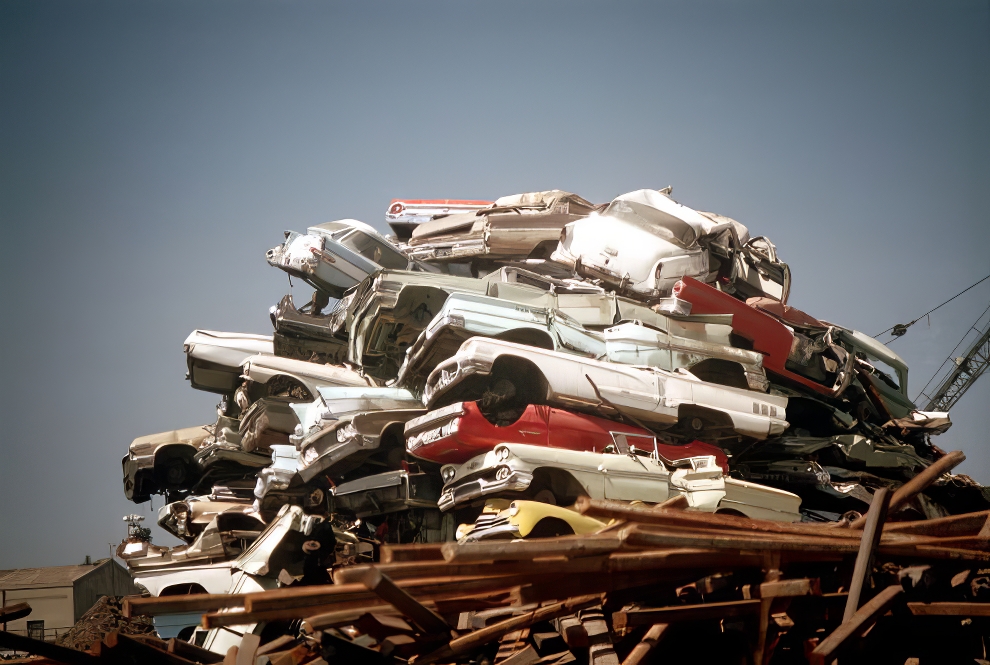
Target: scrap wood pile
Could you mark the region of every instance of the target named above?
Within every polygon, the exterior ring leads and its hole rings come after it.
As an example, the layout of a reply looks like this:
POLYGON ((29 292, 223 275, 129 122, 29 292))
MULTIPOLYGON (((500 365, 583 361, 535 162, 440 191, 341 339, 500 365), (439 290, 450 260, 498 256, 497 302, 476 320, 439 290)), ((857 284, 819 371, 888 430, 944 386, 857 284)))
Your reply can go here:
POLYGON ((202 611, 203 628, 222 629, 264 622, 270 630, 245 634, 222 655, 182 641, 110 633, 84 653, 4 634, 0 645, 40 654, 48 662, 96 665, 100 663, 217 663, 271 665, 339 663, 508 663, 592 663, 596 665, 670 662, 831 663, 972 662, 983 655, 990 614, 990 510, 922 521, 887 522, 887 516, 933 480, 938 468, 893 493, 880 489, 866 515, 829 524, 786 523, 689 511, 683 497, 655 506, 582 498, 574 507, 578 512, 610 521, 598 533, 523 540, 384 545, 378 563, 335 568, 332 584, 297 586, 255 593, 124 598, 124 614, 131 617, 202 611))
POLYGON ((155 630, 149 618, 140 616, 125 617, 122 610, 122 599, 118 597, 102 596, 95 605, 85 612, 71 628, 56 639, 56 644, 83 651, 103 639, 105 635, 114 632, 124 635, 154 635, 155 630))

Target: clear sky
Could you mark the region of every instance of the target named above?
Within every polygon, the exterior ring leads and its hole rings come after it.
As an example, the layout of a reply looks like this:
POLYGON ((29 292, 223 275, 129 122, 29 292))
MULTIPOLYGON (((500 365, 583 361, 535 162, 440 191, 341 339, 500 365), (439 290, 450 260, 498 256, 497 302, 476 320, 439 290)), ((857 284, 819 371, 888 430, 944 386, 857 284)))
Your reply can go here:
MULTIPOLYGON (((186 384, 182 341, 193 328, 269 333, 268 308, 288 291, 286 276, 264 262, 264 251, 281 240, 283 231, 337 218, 356 217, 384 230, 384 213, 392 197, 487 198, 559 187, 600 203, 635 188, 673 186, 676 200, 731 216, 774 241, 795 275, 791 303, 816 316, 872 334, 915 317, 990 272, 990 1, 715 1, 369 2, 210 0, 0 1, 0 223, 3 229, 0 430, 0 568, 65 564, 103 555, 126 534, 121 515, 153 512, 122 497, 120 460, 134 436, 213 421, 215 398, 186 384)), ((927 379, 990 300, 990 281, 944 308, 892 345, 911 365, 912 395, 927 379)), ((969 455, 961 470, 990 483, 990 377, 983 378, 953 411, 954 427, 937 443, 969 455)), ((157 529, 155 542, 173 542, 157 529)))

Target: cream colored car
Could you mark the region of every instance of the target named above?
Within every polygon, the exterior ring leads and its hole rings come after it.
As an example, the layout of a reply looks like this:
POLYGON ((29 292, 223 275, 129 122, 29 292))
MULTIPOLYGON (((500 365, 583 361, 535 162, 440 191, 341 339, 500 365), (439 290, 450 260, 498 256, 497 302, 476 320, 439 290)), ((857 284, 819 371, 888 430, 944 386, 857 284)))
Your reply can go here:
POLYGON ((569 505, 579 497, 660 503, 678 495, 687 497, 688 509, 711 513, 724 512, 760 519, 790 522, 800 521, 800 497, 789 492, 753 483, 726 477, 713 456, 692 457, 672 462, 662 460, 657 452, 628 447, 625 452, 595 452, 568 450, 523 444, 501 444, 493 450, 459 465, 446 465, 440 469, 444 484, 438 505, 444 511, 494 498, 527 498, 559 505, 569 505))
POLYGON ((473 524, 463 524, 458 526, 455 535, 457 541, 462 543, 490 539, 512 539, 532 537, 550 537, 575 534, 580 535, 595 533, 606 525, 605 522, 581 514, 568 508, 537 501, 493 499, 486 502, 482 513, 473 524))

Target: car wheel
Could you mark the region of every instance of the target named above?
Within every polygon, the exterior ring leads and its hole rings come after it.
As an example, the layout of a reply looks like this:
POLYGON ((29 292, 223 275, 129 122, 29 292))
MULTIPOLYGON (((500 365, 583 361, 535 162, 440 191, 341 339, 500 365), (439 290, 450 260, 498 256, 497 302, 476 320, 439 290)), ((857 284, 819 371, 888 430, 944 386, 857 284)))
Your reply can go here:
POLYGON ((532 499, 534 501, 544 503, 551 505, 558 505, 558 502, 555 496, 551 490, 544 488, 535 493, 532 499))

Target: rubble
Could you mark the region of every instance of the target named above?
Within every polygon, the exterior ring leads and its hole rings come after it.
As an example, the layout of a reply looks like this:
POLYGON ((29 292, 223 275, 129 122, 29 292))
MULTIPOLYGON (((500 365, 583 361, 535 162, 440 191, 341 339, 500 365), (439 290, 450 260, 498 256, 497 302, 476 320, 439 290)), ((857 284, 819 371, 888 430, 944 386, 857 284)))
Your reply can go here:
POLYGON ((110 633, 132 636, 154 635, 154 628, 149 618, 142 616, 125 617, 122 607, 122 598, 102 596, 93 607, 86 611, 70 629, 58 637, 54 644, 78 650, 87 650, 94 644, 101 641, 110 633))
POLYGON ((123 461, 125 496, 138 503, 165 495, 157 522, 185 543, 172 549, 153 545, 136 523, 118 550, 145 596, 124 601, 129 616, 154 616, 160 640, 108 634, 85 662, 388 663, 635 663, 677 661, 774 663, 875 662, 982 657, 990 584, 990 493, 968 477, 950 474, 963 455, 943 452, 932 440, 951 425, 948 413, 919 410, 908 396, 908 366, 896 353, 861 332, 815 318, 789 304, 792 276, 774 244, 731 218, 678 204, 669 189, 632 191, 602 205, 556 189, 488 200, 394 200, 386 217, 396 236, 387 238, 360 221, 341 220, 290 233, 266 255, 268 263, 314 287, 310 301, 297 308, 289 294, 270 310, 274 336, 196 330, 184 344, 191 387, 220 395, 215 423, 136 438, 123 461))

